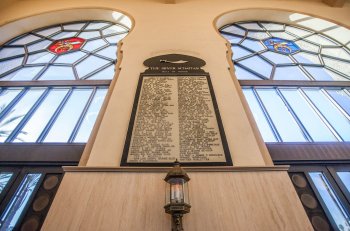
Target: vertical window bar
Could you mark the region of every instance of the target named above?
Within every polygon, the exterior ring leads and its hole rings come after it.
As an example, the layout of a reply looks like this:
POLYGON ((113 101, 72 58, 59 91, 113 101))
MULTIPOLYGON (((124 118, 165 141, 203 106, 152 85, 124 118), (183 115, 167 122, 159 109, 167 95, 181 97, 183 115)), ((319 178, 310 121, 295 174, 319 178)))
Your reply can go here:
POLYGON ((298 125, 302 132, 305 138, 309 141, 313 142, 313 140, 311 136, 306 129, 299 119, 298 117, 285 98, 281 92, 280 92, 279 88, 276 87, 276 91, 278 96, 280 97, 290 113, 298 125))
POLYGON ((267 119, 269 125, 272 130, 273 133, 275 137, 278 142, 283 142, 281 137, 276 128, 274 124, 265 107, 260 97, 257 93, 255 87, 251 87, 252 91, 258 102, 264 114, 266 119, 267 119))
POLYGON ((93 100, 97 90, 97 87, 94 87, 94 89, 89 98, 81 114, 79 119, 76 124, 73 130, 69 139, 68 138, 68 143, 74 142, 73 141, 84 119, 92 101, 93 100))
POLYGON ((326 118, 322 113, 323 112, 319 111, 317 107, 313 103, 310 98, 306 95, 302 88, 299 89, 299 90, 301 94, 313 109, 325 124, 330 130, 333 134, 339 141, 343 141, 342 137, 338 133, 335 129, 329 122, 326 118))
POLYGON ((349 121, 350 119, 350 117, 343 109, 329 94, 323 87, 321 91, 322 93, 323 91, 323 93, 330 101, 349 121))
POLYGON ((43 130, 43 131, 40 135, 36 142, 37 143, 39 143, 43 141, 54 123, 58 117, 60 113, 63 109, 66 103, 70 97, 73 91, 73 89, 71 88, 62 101, 51 118, 48 123, 43 130))
POLYGON ((17 136, 18 132, 22 130, 22 129, 33 114, 43 101, 47 96, 49 92, 50 89, 48 87, 37 100, 29 111, 28 111, 24 117, 21 121, 12 132, 6 140, 5 143, 12 142, 17 136))
POLYGON ((350 89, 343 89, 346 94, 350 97, 350 89))

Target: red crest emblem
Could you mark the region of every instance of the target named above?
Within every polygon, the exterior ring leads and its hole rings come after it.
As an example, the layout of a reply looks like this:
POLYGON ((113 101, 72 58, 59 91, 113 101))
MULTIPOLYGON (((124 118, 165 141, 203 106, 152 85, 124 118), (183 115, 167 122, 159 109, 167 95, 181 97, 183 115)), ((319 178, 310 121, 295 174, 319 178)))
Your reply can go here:
POLYGON ((62 54, 71 51, 79 50, 84 44, 86 40, 78 37, 72 37, 74 38, 70 38, 58 40, 53 42, 48 48, 49 51, 56 54, 62 54))

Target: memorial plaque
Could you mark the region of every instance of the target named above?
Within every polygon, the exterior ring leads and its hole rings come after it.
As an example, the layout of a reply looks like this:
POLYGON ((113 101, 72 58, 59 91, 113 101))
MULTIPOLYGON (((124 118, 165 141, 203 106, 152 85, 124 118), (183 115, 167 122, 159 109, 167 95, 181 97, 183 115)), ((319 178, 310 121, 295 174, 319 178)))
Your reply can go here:
POLYGON ((209 75, 200 68, 206 64, 203 60, 189 56, 173 54, 156 57, 146 60, 144 64, 149 67, 140 77, 122 159, 121 166, 163 166, 170 165, 177 159, 183 166, 203 166, 232 165, 232 163, 214 94, 209 75))

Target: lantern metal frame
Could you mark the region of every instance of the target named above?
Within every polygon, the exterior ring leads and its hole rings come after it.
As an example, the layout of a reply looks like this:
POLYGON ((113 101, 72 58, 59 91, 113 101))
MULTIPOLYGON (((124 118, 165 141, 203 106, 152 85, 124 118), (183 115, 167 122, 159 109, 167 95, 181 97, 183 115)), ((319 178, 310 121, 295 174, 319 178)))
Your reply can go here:
POLYGON ((169 171, 164 179, 164 181, 168 184, 167 187, 169 186, 170 188, 169 193, 170 193, 169 197, 169 201, 166 201, 166 205, 164 206, 165 212, 172 215, 172 231, 184 231, 183 226, 182 219, 183 215, 190 212, 191 205, 189 203, 189 199, 188 190, 183 190, 187 183, 190 179, 185 170, 181 168, 180 163, 176 160, 174 163, 174 167, 169 171), (173 180, 177 180, 182 181, 182 200, 180 201, 172 200, 171 197, 173 188, 171 183, 173 180))

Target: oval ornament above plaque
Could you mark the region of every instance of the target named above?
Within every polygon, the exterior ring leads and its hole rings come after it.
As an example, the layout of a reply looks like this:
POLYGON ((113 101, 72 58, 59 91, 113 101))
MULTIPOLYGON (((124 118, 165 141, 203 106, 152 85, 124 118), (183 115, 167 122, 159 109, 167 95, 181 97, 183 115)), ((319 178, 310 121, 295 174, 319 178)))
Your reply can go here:
POLYGON ((179 54, 168 54, 166 55, 162 55, 150 58, 146 60, 145 60, 143 64, 148 67, 153 67, 172 66, 183 66, 196 67, 200 67, 205 66, 206 62, 204 60, 191 56, 179 54))

